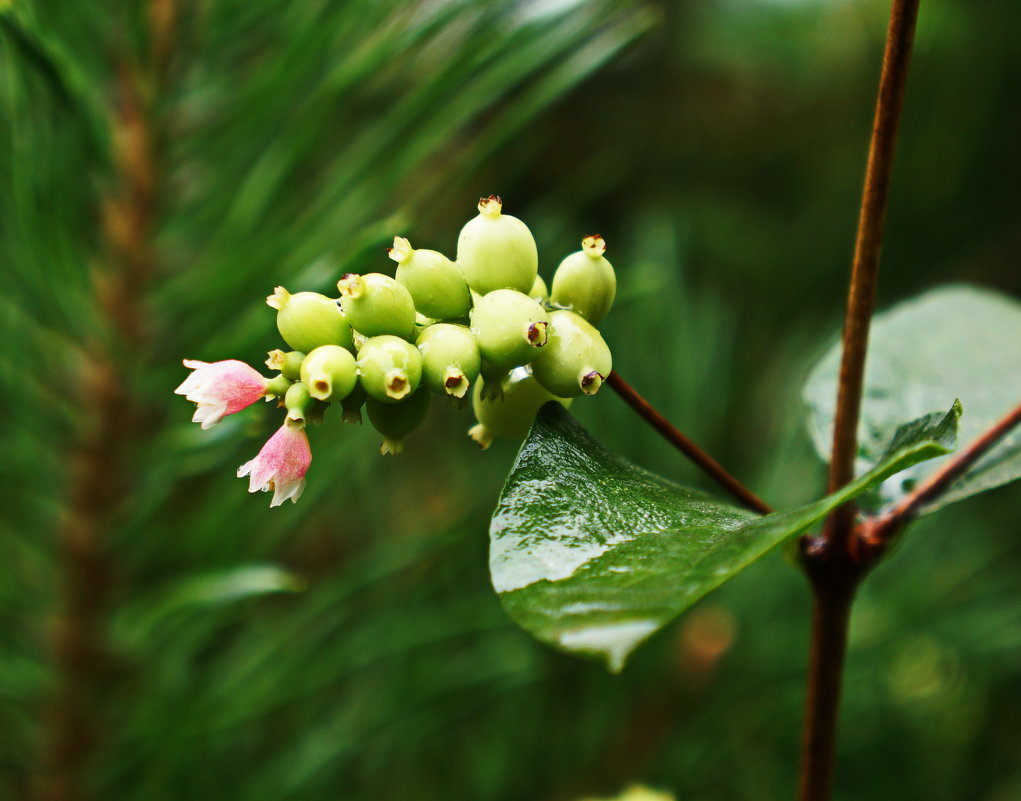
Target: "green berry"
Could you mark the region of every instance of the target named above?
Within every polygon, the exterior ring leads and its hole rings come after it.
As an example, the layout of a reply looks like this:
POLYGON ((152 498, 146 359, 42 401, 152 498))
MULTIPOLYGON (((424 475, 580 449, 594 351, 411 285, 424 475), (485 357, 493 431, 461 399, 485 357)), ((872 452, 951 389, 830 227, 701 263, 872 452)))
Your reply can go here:
POLYGON ((360 383, 357 382, 351 393, 340 401, 342 412, 342 422, 350 424, 356 424, 360 425, 362 422, 361 407, 366 403, 367 395, 360 383))
POLYGON ((408 290, 394 279, 380 273, 371 273, 366 275, 348 274, 339 279, 338 286, 341 293, 343 310, 353 328, 366 337, 372 337, 389 334, 409 338, 414 330, 416 315, 414 300, 408 290))
POLYGON ((314 400, 311 396, 307 387, 302 382, 295 382, 287 391, 284 398, 284 404, 287 410, 287 420, 300 424, 305 424, 314 404, 314 400))
POLYGON ((575 312, 564 310, 557 310, 550 313, 549 339, 532 364, 532 370, 535 377, 544 388, 561 397, 575 397, 581 394, 595 394, 612 369, 612 360, 610 350, 596 328, 575 312))
POLYGON ((530 297, 542 303, 549 302, 549 291, 545 282, 541 276, 537 275, 531 289, 528 293, 530 297))
POLYGON ((601 236, 595 235, 582 239, 582 250, 567 256, 558 266, 553 279, 551 301, 553 305, 575 311, 591 323, 596 326, 608 313, 613 303, 616 290, 616 279, 612 264, 602 255, 605 251, 605 242, 601 236))
POLYGON ((298 380, 300 376, 301 363, 305 357, 305 353, 298 351, 285 352, 279 349, 275 349, 268 352, 268 357, 265 363, 270 369, 278 371, 286 378, 292 380, 298 380))
POLYGON ((491 292, 479 299, 471 315, 471 330, 476 336, 482 357, 494 367, 504 369, 530 363, 547 340, 548 314, 539 302, 518 291, 506 289, 491 292))
POLYGON ((313 399, 306 415, 308 422, 313 423, 317 425, 323 421, 326 412, 330 405, 329 403, 318 399, 313 399))
POLYGON ((312 397, 322 401, 332 402, 341 400, 351 393, 357 382, 357 370, 354 357, 348 350, 334 345, 325 345, 315 349, 307 355, 301 365, 301 381, 307 386, 312 397))
POLYGON ((293 382, 281 373, 269 381, 266 390, 266 398, 270 397, 283 398, 293 382))
POLYGON ((370 421, 375 429, 385 437, 380 448, 380 454, 401 454, 404 449, 404 439, 422 424, 428 409, 430 394, 425 391, 417 391, 400 403, 382 403, 371 397, 366 401, 366 407, 370 421))
POLYGON ((396 281, 406 287, 412 296, 416 310, 424 316, 438 320, 451 319, 466 316, 471 306, 471 298, 468 286, 458 266, 441 253, 433 250, 413 249, 409 241, 401 237, 395 237, 393 246, 389 251, 390 258, 397 262, 396 281))
POLYGON ((267 299, 267 304, 277 310, 277 327, 285 342, 294 350, 306 353, 321 345, 333 344, 352 349, 352 336, 351 327, 336 300, 314 292, 289 293, 285 288, 278 286, 267 299))
POLYGON ((418 337, 417 346, 423 358, 423 381, 427 388, 436 393, 448 395, 458 399, 464 398, 469 387, 478 377, 481 365, 481 358, 476 338, 469 329, 461 325, 438 323, 425 328, 418 337))
POLYGON ((527 226, 520 220, 512 216, 502 214, 502 200, 495 195, 480 199, 478 207, 480 213, 463 227, 458 238, 457 262, 469 286, 476 292, 483 295, 498 289, 514 289, 523 293, 530 292, 537 274, 538 257, 536 244, 527 226))
POLYGON ((383 335, 367 339, 358 353, 357 365, 361 385, 369 396, 384 403, 396 403, 414 393, 421 383, 422 357, 416 346, 394 335, 383 335))
POLYGON ((555 400, 569 407, 570 400, 556 397, 538 383, 527 368, 520 367, 511 371, 503 380, 497 397, 483 398, 484 380, 477 381, 473 395, 473 409, 478 423, 469 430, 469 436, 483 449, 487 449, 495 437, 518 439, 526 435, 540 407, 551 400, 555 400))
POLYGON ((506 378, 515 367, 496 367, 484 359, 481 365, 480 374, 483 384, 481 391, 481 397, 486 400, 501 397, 502 389, 506 378))

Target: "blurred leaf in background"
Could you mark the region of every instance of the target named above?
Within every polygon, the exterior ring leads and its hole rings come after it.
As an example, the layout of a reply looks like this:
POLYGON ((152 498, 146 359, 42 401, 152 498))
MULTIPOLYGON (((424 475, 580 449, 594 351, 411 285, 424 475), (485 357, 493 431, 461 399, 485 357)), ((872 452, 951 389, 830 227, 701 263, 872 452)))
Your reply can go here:
MULTIPOLYGON (((328 422, 314 432, 315 460, 300 504, 272 510, 233 475, 276 425, 265 405, 202 433, 173 389, 185 376, 181 358, 261 360, 278 342, 265 297, 275 285, 322 291, 346 271, 388 271, 385 247, 396 233, 449 254, 478 197, 496 191, 537 236, 545 278, 586 233, 603 233, 620 280, 619 303, 603 327, 621 374, 778 508, 818 497, 822 474, 805 431, 798 394, 807 371, 838 330, 887 6, 878 0, 471 2, 164 0, 92 3, 14 0, 0 9, 0 304, 2 425, 0 571, 0 781, 12 797, 499 800, 609 797, 637 779, 689 799, 776 798, 793 793, 807 622, 803 580, 779 558, 765 559, 654 639, 619 678, 535 644, 504 615, 488 581, 486 527, 515 446, 478 453, 464 437, 467 416, 438 406, 401 459, 378 458, 374 433, 328 422)), ((1019 794, 1021 627, 1016 486, 957 505, 918 529, 864 590, 848 670, 842 758, 871 770, 845 771, 844 798, 1009 799, 1019 794)), ((1018 7, 986 0, 962 6, 936 0, 923 6, 886 236, 880 301, 886 304, 953 277, 1020 295, 1017 184, 1018 7)), ((607 392, 577 410, 585 426, 627 457, 689 485, 706 484, 607 392)))

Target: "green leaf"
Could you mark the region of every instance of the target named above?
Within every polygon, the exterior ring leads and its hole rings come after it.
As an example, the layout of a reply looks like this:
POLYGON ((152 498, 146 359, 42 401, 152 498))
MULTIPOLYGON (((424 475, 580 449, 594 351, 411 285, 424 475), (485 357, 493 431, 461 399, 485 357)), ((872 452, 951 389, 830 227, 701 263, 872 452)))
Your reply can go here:
POLYGON ((948 452, 958 413, 956 407, 945 417, 906 436, 881 464, 837 493, 802 507, 762 517, 639 468, 598 443, 558 404, 548 404, 541 411, 517 457, 492 518, 490 563, 492 582, 512 618, 539 639, 563 650, 602 657, 612 671, 620 670, 629 654, 644 640, 692 604, 783 541, 804 532, 834 508, 914 463, 948 452))
MULTIPOLYGON (((901 423, 944 408, 957 397, 964 406, 959 435, 961 444, 967 444, 1021 402, 1021 303, 1000 293, 961 284, 938 288, 875 317, 871 332, 859 435, 858 474, 867 471, 885 455, 901 423)), ((1021 431, 1015 430, 973 467, 946 494, 923 510, 925 514, 958 500, 1021 478, 1021 431)), ((829 457, 840 356, 839 344, 833 347, 812 371, 803 391, 810 412, 809 427, 817 450, 826 461, 829 457)), ((918 466, 881 485, 877 505, 883 509, 894 504, 941 464, 936 461, 918 466)))

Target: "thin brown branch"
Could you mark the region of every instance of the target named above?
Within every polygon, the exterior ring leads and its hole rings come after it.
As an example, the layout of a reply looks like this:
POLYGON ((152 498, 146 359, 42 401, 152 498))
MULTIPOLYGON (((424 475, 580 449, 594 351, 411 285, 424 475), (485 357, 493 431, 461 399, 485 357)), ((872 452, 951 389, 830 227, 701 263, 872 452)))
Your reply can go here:
MULTIPOLYGON (((835 492, 853 479, 864 372, 870 324, 874 308, 879 263, 896 139, 902 108, 919 0, 894 0, 892 5, 861 204, 843 338, 843 349, 833 434, 828 491, 835 492)), ((842 545, 848 542, 854 521, 854 507, 849 503, 837 511, 828 522, 826 537, 842 545)))
POLYGON ((675 427, 618 374, 615 370, 608 375, 607 382, 621 398, 658 432, 743 505, 752 510, 764 514, 769 514, 773 509, 763 501, 675 427))
POLYGON ((912 520, 916 517, 925 506, 941 497, 971 467, 1014 428, 1021 423, 1021 403, 962 450, 950 457, 944 465, 890 511, 860 527, 861 543, 868 548, 883 548, 912 520))
MULTIPOLYGON (((874 308, 880 256, 894 152, 918 10, 919 0, 893 0, 890 16, 863 191, 843 338, 843 350, 836 406, 828 491, 837 491, 853 479, 869 329, 874 308)), ((856 587, 869 566, 857 562, 854 556, 855 504, 846 504, 831 514, 819 539, 802 541, 803 560, 814 594, 814 611, 799 785, 799 801, 828 801, 832 798, 837 723, 849 617, 856 587)))

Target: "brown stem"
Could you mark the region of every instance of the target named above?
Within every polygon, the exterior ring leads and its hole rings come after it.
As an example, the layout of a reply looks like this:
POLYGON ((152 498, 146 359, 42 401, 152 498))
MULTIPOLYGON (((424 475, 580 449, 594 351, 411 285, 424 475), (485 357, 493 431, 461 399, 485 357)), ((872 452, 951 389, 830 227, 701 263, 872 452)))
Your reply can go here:
POLYGON ((944 494, 962 475, 1016 426, 1021 423, 1021 403, 962 450, 953 455, 944 465, 891 510, 877 519, 867 522, 860 527, 861 543, 867 548, 884 548, 924 507, 944 494))
POLYGON ((801 758, 802 769, 799 776, 799 798, 803 801, 819 801, 832 798, 837 722, 849 622, 853 598, 860 574, 835 564, 819 567, 817 562, 817 569, 810 573, 813 590, 813 611, 806 711, 802 735, 801 758))
MULTIPOLYGON (((893 0, 892 4, 863 191, 843 337, 843 350, 836 406, 828 488, 832 493, 853 480, 868 337, 874 306, 880 253, 897 132, 902 106, 919 0, 893 0)), ((799 801, 830 801, 832 794, 837 720, 849 618, 855 589, 870 565, 857 562, 854 552, 855 506, 849 502, 828 517, 822 537, 802 541, 802 558, 814 592, 812 639, 799 783, 799 801)))
MULTIPOLYGON (((898 125, 901 113, 919 0, 894 0, 892 5, 861 204, 843 338, 843 350, 833 434, 828 491, 835 492, 853 479, 857 442, 857 433, 870 322, 873 313, 880 255, 898 125)), ((828 522, 826 538, 839 543, 847 543, 854 521, 854 505, 847 504, 833 514, 828 522)))
POLYGON ((759 498, 667 420, 614 370, 608 375, 607 382, 624 401, 650 424, 660 434, 746 507, 762 514, 768 514, 772 511, 771 507, 759 498))

